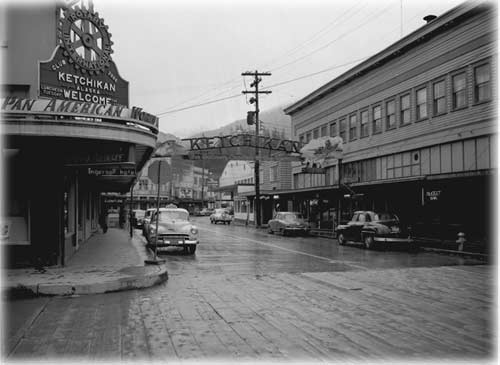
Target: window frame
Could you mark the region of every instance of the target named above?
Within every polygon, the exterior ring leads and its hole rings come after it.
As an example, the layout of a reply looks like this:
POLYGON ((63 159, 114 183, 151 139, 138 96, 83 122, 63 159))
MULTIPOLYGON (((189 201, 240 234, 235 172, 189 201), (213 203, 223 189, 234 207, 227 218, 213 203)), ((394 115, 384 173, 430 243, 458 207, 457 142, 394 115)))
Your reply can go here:
POLYGON ((349 141, 353 141, 358 139, 357 134, 358 127, 358 123, 357 112, 356 112, 349 115, 349 141), (355 131, 355 135, 354 138, 351 132, 354 129, 355 131), (354 127, 352 124, 352 118, 355 118, 354 127))
POLYGON ((371 107, 372 113, 372 135, 379 134, 383 132, 383 125, 382 120, 383 122, 382 105, 380 104, 376 104, 371 107), (374 110, 377 108, 381 109, 380 110, 380 111, 379 123, 380 127, 378 131, 375 127, 377 119, 375 119, 375 114, 374 110))
POLYGON ((338 127, 337 120, 336 120, 329 122, 329 135, 330 137, 334 137, 338 135, 338 127), (332 126, 334 126, 335 132, 335 134, 332 134, 332 126))
POLYGON ((315 139, 319 138, 320 134, 320 128, 318 127, 313 129, 313 135, 312 133, 313 139, 315 139))
POLYGON ((344 143, 348 143, 348 138, 347 132, 348 134, 348 118, 349 117, 345 116, 340 118, 339 119, 338 136, 342 138, 343 142, 344 143), (340 128, 342 127, 342 123, 343 123, 344 129, 340 128), (342 135, 343 133, 343 137, 342 135))
POLYGON ((397 128, 396 111, 396 99, 394 98, 392 98, 385 101, 385 118, 386 130, 392 130, 397 128), (388 114, 389 110, 388 105, 389 103, 393 103, 394 107, 393 113, 391 114, 388 114), (391 115, 394 117, 394 121, 392 126, 389 125, 389 116, 391 115))
POLYGON ((432 115, 434 116, 438 116, 443 115, 447 113, 447 90, 446 79, 447 78, 443 77, 432 81, 432 115), (437 111, 436 107, 437 103, 436 102, 438 99, 436 99, 435 85, 441 83, 445 84, 444 85, 443 90, 444 88, 444 95, 441 97, 439 99, 444 99, 444 111, 440 112, 437 111))
POLYGON ((468 74, 467 69, 462 69, 454 72, 450 75, 451 91, 451 108, 453 111, 467 108, 469 106, 468 93, 468 74), (455 77, 459 76, 460 75, 464 75, 465 77, 465 85, 463 90, 465 103, 461 106, 457 106, 456 103, 456 97, 457 92, 455 92, 455 85, 454 81, 455 77))
POLYGON ((320 126, 320 137, 327 136, 328 130, 327 132, 328 128, 328 124, 323 124, 325 125, 320 126), (323 135, 323 131, 325 132, 323 135))
POLYGON ((417 122, 422 121, 429 118, 429 105, 428 101, 429 98, 428 85, 421 85, 415 89, 415 119, 417 122), (419 101, 419 92, 425 90, 425 103, 420 104, 419 101), (422 117, 419 112, 419 108, 421 105, 425 105, 425 107, 426 115, 422 117))
POLYGON ((361 110, 359 114, 360 114, 360 119, 359 123, 360 127, 360 139, 362 138, 366 138, 370 136, 369 123, 369 109, 367 108, 362 110, 361 110), (365 112, 366 114, 366 121, 363 125, 363 119, 362 117, 365 112), (363 127, 366 126, 366 136, 363 132, 363 127))
POLYGON ((472 72, 473 94, 473 101, 474 105, 485 103, 489 102, 493 100, 492 73, 491 60, 485 60, 472 65, 472 72), (488 84, 489 94, 489 98, 482 100, 478 100, 478 89, 476 81, 477 77, 476 76, 476 69, 480 68, 486 66, 489 72, 489 79, 488 84))
POLYGON ((399 126, 405 126, 411 124, 412 120, 411 115, 411 95, 410 91, 405 93, 401 94, 398 99, 399 101, 399 126), (408 100, 408 107, 405 109, 403 109, 403 105, 402 104, 403 98, 407 98, 408 100), (408 116, 409 120, 405 122, 403 120, 403 116, 406 111, 408 116))

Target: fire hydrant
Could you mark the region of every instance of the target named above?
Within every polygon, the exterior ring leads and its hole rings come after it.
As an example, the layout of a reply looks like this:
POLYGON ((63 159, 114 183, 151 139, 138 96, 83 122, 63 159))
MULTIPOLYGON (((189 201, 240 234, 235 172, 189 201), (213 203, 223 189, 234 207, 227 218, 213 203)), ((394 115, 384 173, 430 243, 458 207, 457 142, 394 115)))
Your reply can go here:
POLYGON ((458 251, 463 251, 463 246, 466 241, 465 237, 465 233, 461 232, 459 232, 458 235, 458 240, 457 238, 456 242, 458 245, 458 251))

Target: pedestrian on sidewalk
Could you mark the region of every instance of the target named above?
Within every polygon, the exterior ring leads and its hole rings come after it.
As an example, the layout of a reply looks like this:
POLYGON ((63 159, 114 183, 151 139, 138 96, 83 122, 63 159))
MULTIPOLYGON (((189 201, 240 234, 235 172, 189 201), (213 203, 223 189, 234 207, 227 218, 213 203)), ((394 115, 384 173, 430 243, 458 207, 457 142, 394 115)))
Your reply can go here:
POLYGON ((99 223, 103 231, 103 233, 106 233, 108 229, 108 211, 105 207, 101 212, 101 214, 99 218, 99 223))

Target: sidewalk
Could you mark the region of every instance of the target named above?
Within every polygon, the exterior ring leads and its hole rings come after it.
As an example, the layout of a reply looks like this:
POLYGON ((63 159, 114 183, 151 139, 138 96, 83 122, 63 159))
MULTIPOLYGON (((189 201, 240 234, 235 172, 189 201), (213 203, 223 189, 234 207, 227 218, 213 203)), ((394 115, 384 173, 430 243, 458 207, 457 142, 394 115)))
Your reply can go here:
POLYGON ((65 267, 48 267, 45 272, 38 271, 33 268, 15 269, 2 269, 2 293, 32 295, 71 295, 94 294, 148 287, 164 282, 169 278, 165 265, 144 265, 144 260, 151 259, 149 251, 145 248, 143 242, 135 237, 130 238, 129 232, 123 229, 111 228, 107 233, 97 232, 86 242, 80 248, 68 261, 65 267))

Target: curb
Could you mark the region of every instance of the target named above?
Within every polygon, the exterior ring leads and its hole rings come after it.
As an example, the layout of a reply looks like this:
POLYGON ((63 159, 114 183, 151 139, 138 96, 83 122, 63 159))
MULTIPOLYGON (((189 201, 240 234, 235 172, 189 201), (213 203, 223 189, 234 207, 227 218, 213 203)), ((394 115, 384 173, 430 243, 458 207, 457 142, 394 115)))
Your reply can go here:
POLYGON ((122 276, 115 279, 100 282, 86 283, 71 283, 57 284, 41 283, 29 285, 18 284, 3 289, 2 294, 14 298, 40 296, 66 296, 77 295, 100 294, 136 289, 146 288, 160 284, 168 280, 168 272, 164 265, 152 267, 131 267, 120 270, 122 276), (145 274, 133 274, 138 271, 145 271, 145 274), (128 271, 133 273, 126 273, 128 271))

